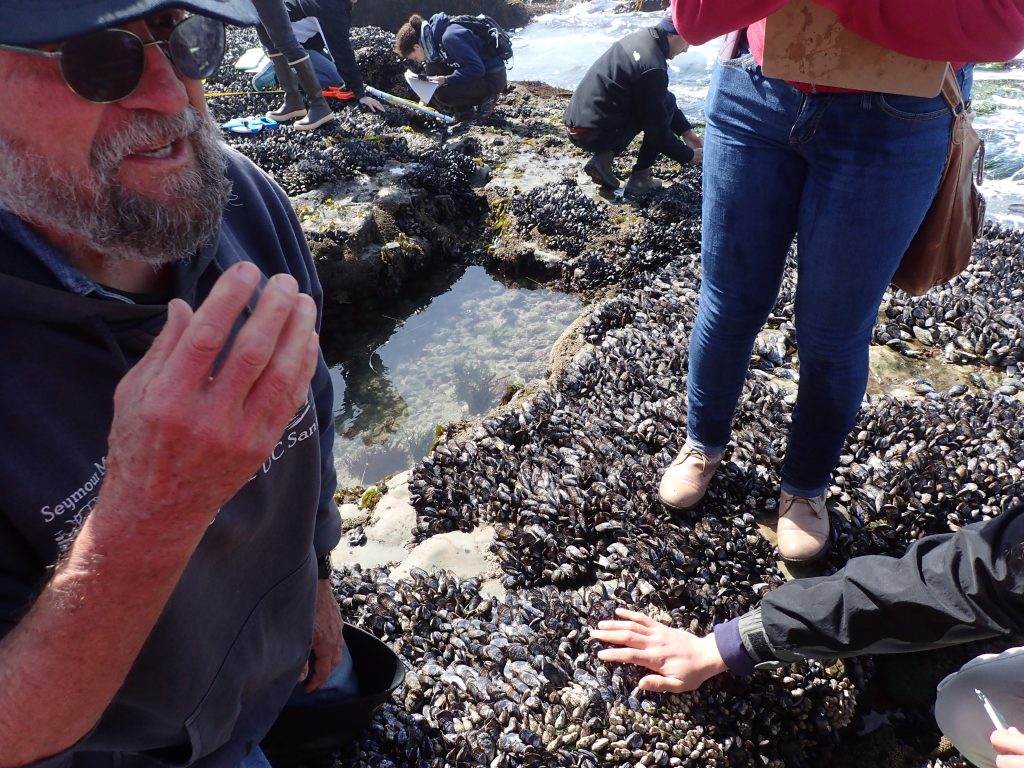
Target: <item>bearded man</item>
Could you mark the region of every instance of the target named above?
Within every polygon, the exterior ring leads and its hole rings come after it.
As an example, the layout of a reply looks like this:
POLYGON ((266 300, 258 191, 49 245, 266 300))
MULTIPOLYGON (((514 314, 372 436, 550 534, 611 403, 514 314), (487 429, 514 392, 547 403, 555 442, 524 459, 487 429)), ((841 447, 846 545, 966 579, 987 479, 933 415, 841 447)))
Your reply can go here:
POLYGON ((332 392, 318 344, 320 289, 306 244, 286 197, 259 169, 222 145, 206 109, 200 79, 213 73, 224 54, 224 23, 255 24, 257 14, 247 0, 111 0, 88 2, 0 0, 0 166, 0 352, 8 363, 0 388, 0 687, 0 765, 57 768, 192 766, 210 768, 267 765, 257 746, 301 677, 306 691, 321 687, 342 656, 342 620, 329 583, 329 554, 339 537, 332 455, 332 392))

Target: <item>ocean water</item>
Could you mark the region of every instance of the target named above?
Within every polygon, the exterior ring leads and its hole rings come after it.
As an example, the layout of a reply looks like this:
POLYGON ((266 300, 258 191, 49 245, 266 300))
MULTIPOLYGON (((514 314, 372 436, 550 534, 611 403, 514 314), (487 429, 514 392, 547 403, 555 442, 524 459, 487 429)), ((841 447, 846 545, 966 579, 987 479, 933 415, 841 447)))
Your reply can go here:
MULTIPOLYGON (((515 60, 509 76, 513 80, 535 80, 572 90, 576 86, 592 62, 602 54, 612 42, 640 28, 656 23, 663 13, 618 13, 623 3, 610 0, 591 0, 562 12, 540 15, 528 26, 514 34, 515 60)), ((977 116, 975 124, 986 143, 986 178, 982 188, 988 202, 988 214, 993 220, 1024 227, 1024 55, 1011 62, 995 65, 980 65, 975 69, 974 104, 977 116)), ((693 47, 670 62, 670 86, 685 114, 692 120, 703 122, 703 104, 719 45, 718 39, 693 47)))

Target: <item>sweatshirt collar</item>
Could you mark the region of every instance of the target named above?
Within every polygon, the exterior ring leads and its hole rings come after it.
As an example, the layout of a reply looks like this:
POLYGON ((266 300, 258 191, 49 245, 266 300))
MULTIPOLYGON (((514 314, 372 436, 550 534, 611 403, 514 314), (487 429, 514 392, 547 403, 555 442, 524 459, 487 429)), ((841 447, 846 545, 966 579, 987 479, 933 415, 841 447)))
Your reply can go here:
MULTIPOLYGON (((74 294, 85 296, 95 292, 107 293, 97 284, 72 265, 61 252, 26 222, 7 210, 0 209, 0 231, 6 234, 19 244, 53 275, 63 288, 74 294)), ((123 296, 119 300, 126 300, 123 296)))
MULTIPOLYGON (((5 209, 0 209, 0 232, 11 238, 52 275, 63 289, 77 296, 108 299, 128 304, 135 303, 130 297, 95 282, 70 263, 63 253, 26 222, 5 209)), ((174 270, 175 295, 184 298, 190 293, 197 277, 214 258, 220 233, 199 253, 175 265, 174 270)))

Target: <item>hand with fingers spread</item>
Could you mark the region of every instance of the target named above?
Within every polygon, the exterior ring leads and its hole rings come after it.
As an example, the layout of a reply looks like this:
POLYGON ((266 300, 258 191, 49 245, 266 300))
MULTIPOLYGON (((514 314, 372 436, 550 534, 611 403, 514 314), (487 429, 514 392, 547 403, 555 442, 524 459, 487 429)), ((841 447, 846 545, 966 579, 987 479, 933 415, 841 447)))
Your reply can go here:
POLYGON ((591 636, 612 646, 598 651, 598 658, 604 661, 635 664, 655 672, 642 678, 639 685, 642 690, 677 693, 695 690, 709 678, 727 670, 712 634, 701 639, 684 630, 671 628, 641 613, 620 608, 616 610, 617 620, 599 621, 597 628, 591 630, 591 636))
POLYGON ((999 768, 1024 768, 1024 735, 1015 726, 1005 730, 996 730, 991 735, 991 743, 997 754, 995 765, 999 768))
POLYGON ((384 113, 387 109, 380 101, 370 96, 365 96, 359 99, 359 103, 367 108, 372 112, 384 113))
POLYGON ((173 532, 176 525, 205 527, 217 510, 249 480, 271 451, 290 418, 307 398, 309 384, 317 362, 316 305, 309 296, 299 293, 295 280, 286 274, 272 277, 264 286, 252 314, 231 339, 232 330, 260 282, 260 272, 253 264, 244 263, 233 266, 219 279, 210 294, 196 312, 177 299, 169 303, 167 324, 147 354, 122 380, 116 389, 114 418, 109 439, 108 474, 101 493, 104 515, 116 510, 137 517, 142 509, 173 532))

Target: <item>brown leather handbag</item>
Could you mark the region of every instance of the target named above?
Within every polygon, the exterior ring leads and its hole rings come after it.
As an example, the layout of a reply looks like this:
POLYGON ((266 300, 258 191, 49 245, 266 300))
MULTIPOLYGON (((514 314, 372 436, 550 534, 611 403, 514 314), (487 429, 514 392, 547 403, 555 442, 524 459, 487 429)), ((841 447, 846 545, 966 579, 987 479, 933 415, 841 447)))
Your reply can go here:
POLYGON ((985 201, 978 188, 983 181, 984 143, 972 125, 974 115, 969 102, 965 104, 953 68, 947 65, 942 91, 953 112, 952 138, 944 172, 936 195, 918 231, 904 255, 892 281, 895 286, 912 295, 922 295, 932 287, 947 282, 964 270, 969 261, 974 240, 980 232, 984 221, 985 201), (978 161, 976 174, 973 167, 976 157, 978 161))

